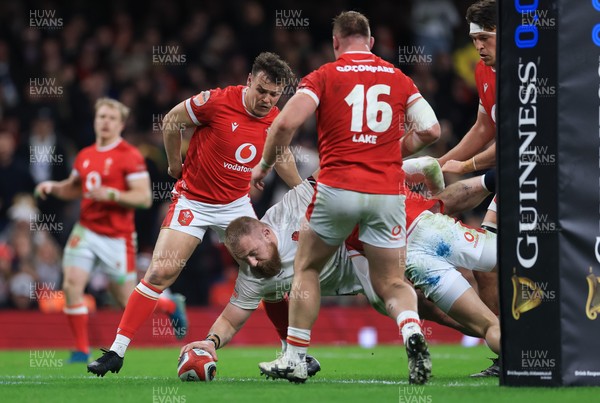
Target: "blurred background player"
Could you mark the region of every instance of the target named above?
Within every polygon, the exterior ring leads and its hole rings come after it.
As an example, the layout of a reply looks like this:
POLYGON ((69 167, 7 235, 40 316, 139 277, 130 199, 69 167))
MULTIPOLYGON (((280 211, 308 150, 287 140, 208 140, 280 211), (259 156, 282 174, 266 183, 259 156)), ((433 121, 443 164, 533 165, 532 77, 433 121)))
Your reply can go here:
MULTIPOLYGON (((63 263, 63 289, 66 300, 65 313, 76 342, 76 351, 72 352, 70 362, 87 362, 89 357, 88 320, 88 308, 84 302, 84 290, 89 281, 92 270, 97 268, 105 272, 111 280, 110 289, 117 303, 123 308, 137 281, 135 262, 137 243, 134 222, 134 208, 149 208, 152 202, 149 179, 144 160, 140 152, 121 137, 129 112, 126 106, 114 99, 100 98, 95 105, 94 129, 96 134, 96 143, 81 150, 77 156, 70 177, 61 181, 43 181, 36 188, 34 193, 44 200, 50 195, 63 200, 82 199, 79 222, 74 226, 64 250, 63 263)), ((160 304, 160 309, 172 315, 181 313, 182 307, 177 307, 175 301, 164 298, 160 304)))
POLYGON ((321 171, 315 195, 306 215, 309 225, 302 226, 294 269, 293 290, 299 291, 290 297, 290 311, 286 354, 272 362, 259 364, 263 372, 295 382, 304 382, 307 377, 305 357, 310 341, 310 333, 320 308, 319 272, 358 223, 371 271, 371 281, 376 292, 384 300, 388 315, 396 319, 405 343, 409 360, 409 382, 419 384, 427 382, 431 372, 431 363, 427 345, 419 324, 416 295, 413 288, 403 280, 405 259, 404 175, 402 169, 401 155, 409 155, 440 138, 440 128, 434 113, 411 80, 391 64, 370 52, 374 42, 367 18, 358 12, 350 11, 339 14, 333 22, 333 46, 336 62, 326 64, 303 79, 297 92, 286 105, 270 131, 261 163, 253 169, 253 179, 259 187, 280 153, 290 142, 296 129, 316 111, 321 171), (405 120, 417 123, 417 127, 406 134, 400 143, 405 120))
MULTIPOLYGON (((222 238, 226 227, 234 219, 241 216, 256 216, 249 198, 251 168, 260 160, 267 132, 279 111, 276 105, 286 85, 291 82, 293 74, 289 66, 276 54, 265 52, 256 57, 245 86, 241 85, 204 91, 178 104, 164 117, 163 134, 168 163, 168 174, 177 179, 173 192, 173 200, 165 218, 154 250, 152 260, 143 280, 137 285, 128 302, 117 331, 115 341, 102 357, 88 365, 88 371, 103 377, 107 371, 118 372, 123 364, 123 358, 130 342, 139 328, 153 312, 160 294, 175 281, 191 255, 202 240, 206 231, 211 227, 222 238), (192 126, 196 127, 183 165, 181 155, 181 136, 184 129, 192 126)), ((293 158, 288 155, 277 167, 279 173, 289 186, 294 186, 301 182, 293 158)))

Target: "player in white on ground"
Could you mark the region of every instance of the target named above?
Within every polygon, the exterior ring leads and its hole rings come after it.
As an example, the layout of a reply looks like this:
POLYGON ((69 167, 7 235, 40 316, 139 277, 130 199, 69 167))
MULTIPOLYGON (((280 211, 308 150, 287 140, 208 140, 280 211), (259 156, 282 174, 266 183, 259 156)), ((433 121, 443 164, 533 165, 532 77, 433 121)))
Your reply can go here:
MULTIPOLYGON (((431 212, 438 211, 446 200, 450 212, 457 213, 455 190, 450 188, 438 199, 428 199, 409 193, 406 206, 409 228, 407 264, 407 276, 438 306, 458 322, 454 327, 486 339, 491 349, 498 354, 500 333, 498 319, 483 303, 456 269, 459 265, 474 270, 490 271, 496 267, 496 235, 481 229, 470 228, 445 215, 431 212)), ((240 264, 239 272, 230 302, 210 328, 216 339, 191 342, 182 348, 181 354, 193 348, 200 348, 208 352, 217 360, 216 350, 225 346, 243 326, 262 300, 264 304, 285 304, 285 295, 300 292, 292 287, 293 263, 298 247, 298 235, 304 213, 312 198, 315 181, 311 177, 286 194, 281 202, 271 208, 260 221, 250 217, 242 217, 233 221, 226 230, 225 244, 240 264)), ((362 246, 356 230, 326 264, 319 276, 323 296, 365 294, 372 306, 382 314, 387 315, 383 300, 375 293, 369 278, 369 266, 362 252, 362 246)), ((312 377, 320 368, 318 361, 311 357, 307 362, 307 375, 312 377)), ((490 193, 481 187, 465 198, 480 198, 490 193)), ((275 321, 271 318, 277 328, 280 321, 287 322, 287 312, 275 321)), ((287 350, 285 338, 282 342, 282 354, 287 350)), ((458 183, 451 185, 456 188, 464 186, 458 183)))

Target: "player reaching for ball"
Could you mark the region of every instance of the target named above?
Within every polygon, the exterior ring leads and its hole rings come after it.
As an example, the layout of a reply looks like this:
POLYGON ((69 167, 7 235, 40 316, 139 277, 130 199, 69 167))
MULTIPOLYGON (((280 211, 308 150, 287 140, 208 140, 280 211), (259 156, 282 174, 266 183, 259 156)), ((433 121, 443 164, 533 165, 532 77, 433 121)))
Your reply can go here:
MULTIPOLYGON (((181 355, 193 348, 200 348, 208 352, 217 360, 216 350, 226 345, 241 328, 262 300, 265 306, 271 306, 269 317, 274 324, 282 341, 282 355, 287 349, 286 337, 288 317, 284 296, 288 291, 291 297, 303 297, 292 286, 293 264, 298 248, 298 234, 304 212, 312 199, 315 183, 311 177, 287 193, 281 201, 270 209, 260 221, 250 217, 235 219, 226 230, 225 244, 241 266, 231 300, 211 327, 206 340, 189 343, 181 349, 181 355), (278 306, 279 314, 273 317, 273 306, 278 306)), ((435 304, 456 321, 444 323, 484 338, 495 353, 499 351, 499 324, 497 319, 482 302, 456 269, 460 265, 475 270, 491 271, 496 265, 496 236, 484 230, 469 228, 445 215, 428 211, 440 207, 440 199, 428 200, 410 193, 406 204, 409 227, 407 275, 435 304), (440 242, 448 247, 449 253, 443 256, 437 254, 440 242)), ((319 276, 322 295, 353 295, 363 292, 375 309, 388 317, 383 300, 374 290, 369 277, 369 266, 362 252, 363 246, 355 232, 325 265, 319 276)), ((480 185, 480 178, 467 183, 454 184, 441 194, 440 198, 448 203, 451 212, 456 213, 458 194, 479 201, 489 193, 480 185), (468 195, 455 191, 465 186, 478 187, 468 195)), ((269 377, 282 377, 292 381, 301 381, 273 371, 268 363, 260 363, 260 371, 269 377)), ((320 367, 314 358, 306 356, 307 375, 312 376, 320 367)))
MULTIPOLYGON (((121 137, 130 109, 114 99, 100 98, 95 105, 94 129, 96 134, 96 144, 82 149, 76 157, 71 175, 66 180, 41 182, 36 188, 35 194, 44 200, 49 195, 65 200, 82 199, 79 222, 73 228, 64 251, 63 264, 63 289, 66 299, 65 313, 76 342, 76 350, 72 352, 69 363, 88 362, 89 354, 88 319, 88 309, 84 302, 84 290, 90 278, 91 271, 97 268, 107 274, 110 279, 110 290, 118 304, 123 308, 134 287, 137 276, 135 263, 136 237, 134 222, 134 208, 149 208, 152 202, 149 177, 144 160, 140 152, 121 137)), ((164 297, 158 300, 159 310, 170 315, 172 320, 185 317, 183 302, 178 294, 170 298, 164 297)))
MULTIPOLYGON (((188 259, 199 244, 208 228, 213 228, 221 238, 229 222, 240 216, 256 216, 249 198, 251 168, 260 160, 267 132, 278 112, 276 105, 286 84, 290 82, 293 74, 289 66, 274 53, 265 52, 256 57, 247 81, 247 86, 233 86, 201 92, 175 106, 164 118, 163 134, 169 167, 169 174, 178 180, 173 191, 173 200, 164 221, 154 249, 152 261, 144 277, 136 287, 128 301, 113 343, 103 356, 88 365, 88 371, 103 377, 108 371, 117 372, 121 369, 125 353, 136 332, 151 315, 162 292, 175 281, 188 259), (185 163, 181 159, 181 130, 189 126, 196 127, 189 146, 185 163)), ((292 156, 288 155, 277 164, 278 172, 290 187, 296 185, 301 181, 292 156)))

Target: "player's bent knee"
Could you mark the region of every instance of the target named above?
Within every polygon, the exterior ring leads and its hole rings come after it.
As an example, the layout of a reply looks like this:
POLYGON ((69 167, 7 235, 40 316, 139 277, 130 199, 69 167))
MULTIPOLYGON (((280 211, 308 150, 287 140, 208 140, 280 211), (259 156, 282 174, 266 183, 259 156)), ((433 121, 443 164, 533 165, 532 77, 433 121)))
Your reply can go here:
POLYGON ((489 312, 490 313, 486 314, 485 323, 485 329, 486 333, 489 329, 496 327, 500 328, 499 327, 500 325, 498 317, 493 314, 493 312, 489 311, 489 312))
POLYGON ((166 258, 153 258, 153 259, 145 275, 145 280, 151 283, 151 284, 159 286, 166 282, 173 280, 177 277, 185 265, 185 261, 180 259, 175 259, 164 257, 166 258))
POLYGON ((416 293, 411 285, 399 278, 390 281, 389 279, 383 278, 379 278, 375 279, 371 276, 372 283, 376 294, 384 296, 388 296, 397 292, 409 292, 416 297, 416 293))
POLYGON ((75 276, 65 275, 62 284, 62 288, 65 293, 74 293, 79 291, 82 295, 86 285, 86 279, 79 278, 75 276))
POLYGON ((73 295, 81 293, 82 295, 83 293, 83 288, 85 287, 79 287, 77 286, 79 285, 72 281, 66 279, 63 281, 62 288, 63 292, 69 297, 73 295), (78 290, 81 290, 81 292, 78 292, 78 290))

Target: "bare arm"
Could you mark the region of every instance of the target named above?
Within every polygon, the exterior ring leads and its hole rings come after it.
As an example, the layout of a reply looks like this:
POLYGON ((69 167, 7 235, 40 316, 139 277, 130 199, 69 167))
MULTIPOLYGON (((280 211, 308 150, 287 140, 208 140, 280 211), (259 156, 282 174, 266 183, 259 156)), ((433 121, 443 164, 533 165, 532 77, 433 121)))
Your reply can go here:
MULTIPOLYGON (((219 348, 224 347, 243 326, 254 310, 246 310, 229 303, 228 304, 221 314, 213 324, 210 329, 209 334, 216 334, 220 340, 219 348)), ((216 344, 209 340, 203 340, 190 343, 182 347, 180 352, 180 356, 186 352, 193 348, 200 348, 210 353, 214 360, 217 361, 216 348, 216 344)), ((218 341, 214 336, 209 336, 214 340, 218 345, 218 341)))
POLYGON ((494 142, 491 146, 475 156, 473 161, 474 167, 474 171, 494 168, 496 164, 496 143, 494 142))
POLYGON ((441 133, 441 129, 438 122, 428 129, 421 131, 412 130, 404 135, 401 140, 401 156, 406 157, 416 153, 430 144, 438 140, 441 133))
POLYGON ((127 181, 129 189, 125 191, 120 191, 116 189, 102 186, 91 190, 86 196, 98 202, 115 202, 124 207, 131 208, 138 208, 147 209, 152 205, 152 201, 149 176, 147 175, 127 181))
POLYGON ((420 97, 407 104, 406 119, 407 123, 405 124, 407 132, 401 139, 401 149, 402 157, 404 158, 417 152, 438 140, 441 134, 441 130, 435 114, 428 102, 424 98, 420 97))
POLYGON ((311 115, 316 111, 317 105, 313 99, 308 95, 301 93, 296 93, 287 103, 281 112, 274 121, 269 131, 263 153, 263 157, 261 163, 254 168, 252 174, 252 183, 260 189, 263 187, 262 181, 276 161, 278 157, 283 154, 284 150, 290 143, 294 133, 299 126, 311 115))
POLYGON ((441 200, 444 204, 444 214, 451 216, 455 216, 463 212, 471 210, 481 203, 490 193, 482 184, 481 176, 479 176, 459 181, 452 184, 439 193, 435 197, 441 200))
POLYGON ((185 105, 185 100, 172 108, 163 120, 163 137, 168 163, 168 174, 178 180, 181 176, 182 170, 181 143, 182 132, 188 127, 195 126, 187 111, 185 105))
POLYGON ((128 181, 129 190, 121 193, 118 202, 121 205, 125 207, 136 208, 142 208, 146 209, 152 206, 152 195, 149 175, 132 180, 128 181))
POLYGON ((476 170, 472 165, 472 159, 486 144, 495 139, 495 129, 487 115, 478 111, 477 119, 475 123, 459 143, 451 150, 438 160, 444 172, 461 173, 466 173, 481 169, 489 168, 495 166, 495 146, 492 151, 484 150, 488 152, 480 162, 480 156, 476 157, 476 170), (489 159, 491 155, 494 159, 489 159))
POLYGON ((80 177, 76 174, 72 173, 67 179, 60 181, 45 181, 38 184, 34 191, 34 196, 39 197, 43 200, 46 200, 47 196, 51 195, 62 200, 66 200, 66 201, 78 199, 82 197, 82 190, 80 177))
POLYGON ((277 173, 286 183, 291 189, 296 186, 302 182, 302 179, 299 174, 295 160, 294 156, 290 150, 289 147, 285 147, 285 149, 280 157, 278 157, 274 168, 277 173))

